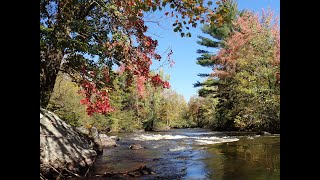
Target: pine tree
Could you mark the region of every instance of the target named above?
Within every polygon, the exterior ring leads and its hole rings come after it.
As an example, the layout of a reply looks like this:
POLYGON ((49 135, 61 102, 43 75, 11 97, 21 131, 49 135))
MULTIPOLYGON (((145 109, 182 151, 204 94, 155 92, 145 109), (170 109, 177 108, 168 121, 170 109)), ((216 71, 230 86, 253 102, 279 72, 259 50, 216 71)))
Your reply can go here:
MULTIPOLYGON (((217 98, 219 99, 216 110, 216 116, 215 121, 217 122, 212 123, 213 128, 219 130, 234 130, 233 123, 234 116, 231 112, 234 102, 229 86, 232 82, 232 78, 222 78, 214 77, 210 74, 199 73, 198 76, 206 78, 203 82, 198 82, 194 84, 194 87, 201 87, 198 92, 199 96, 210 98, 217 98)), ((239 11, 237 7, 237 3, 233 0, 224 1, 222 5, 223 9, 217 9, 217 11, 224 11, 222 18, 224 23, 221 25, 214 24, 206 25, 201 29, 204 34, 210 35, 211 39, 203 36, 199 36, 197 43, 208 48, 215 50, 226 47, 224 40, 231 35, 234 30, 233 22, 237 17, 242 15, 246 11, 239 11)), ((216 70, 224 70, 225 66, 219 63, 219 60, 214 52, 210 52, 207 50, 202 50, 198 49, 197 53, 201 55, 197 59, 196 63, 201 66, 210 68, 216 70)))

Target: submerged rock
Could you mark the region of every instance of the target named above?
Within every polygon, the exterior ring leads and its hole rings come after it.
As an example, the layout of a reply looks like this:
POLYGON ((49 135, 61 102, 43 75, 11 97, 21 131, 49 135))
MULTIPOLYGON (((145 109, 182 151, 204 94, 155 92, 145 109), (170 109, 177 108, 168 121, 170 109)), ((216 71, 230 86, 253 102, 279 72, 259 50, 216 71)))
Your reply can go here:
POLYGON ((105 172, 104 174, 100 175, 97 176, 100 177, 111 179, 128 179, 130 177, 134 177, 132 178, 148 175, 152 175, 156 174, 153 170, 145 165, 143 165, 138 168, 136 168, 132 170, 127 171, 111 172, 105 172))
POLYGON ((91 142, 89 138, 83 134, 78 132, 71 126, 66 123, 62 120, 55 114, 49 111, 40 108, 40 173, 44 176, 50 179, 60 176, 59 178, 64 178, 64 172, 69 171, 74 175, 82 174, 84 172, 92 165, 97 154, 94 148, 90 146, 91 142))
POLYGON ((128 175, 132 176, 133 177, 137 177, 145 175, 156 174, 151 170, 153 169, 146 167, 148 166, 141 166, 141 167, 135 170, 128 173, 128 175))
POLYGON ((142 149, 143 147, 139 144, 132 144, 134 145, 130 145, 129 148, 135 150, 142 149))

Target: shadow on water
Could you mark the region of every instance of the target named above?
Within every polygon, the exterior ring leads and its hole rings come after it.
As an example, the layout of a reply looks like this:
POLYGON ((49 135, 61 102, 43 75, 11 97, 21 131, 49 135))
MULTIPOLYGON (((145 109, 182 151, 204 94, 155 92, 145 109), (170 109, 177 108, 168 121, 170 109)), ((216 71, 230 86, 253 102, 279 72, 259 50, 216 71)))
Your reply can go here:
MULTIPOLYGON (((180 129, 163 132, 131 133, 112 134, 120 137, 119 147, 105 149, 103 155, 98 158, 91 173, 89 179, 102 179, 93 177, 108 172, 125 172, 134 170, 142 166, 146 166, 151 168, 155 174, 142 176, 134 179, 209 179, 222 180, 235 179, 239 180, 280 179, 280 136, 256 136, 252 134, 214 132, 203 129, 180 129), (146 148, 133 151, 127 147, 135 143, 140 144, 146 148)), ((133 179, 129 177, 124 179, 133 179)))
POLYGON ((280 179, 280 137, 267 137, 257 137, 253 139, 246 137, 242 137, 239 141, 230 143, 225 143, 213 146, 208 148, 207 152, 213 156, 205 160, 204 161, 210 171, 209 179, 222 179, 226 180, 230 179, 245 180, 251 179, 262 180, 269 179, 271 180, 280 179))

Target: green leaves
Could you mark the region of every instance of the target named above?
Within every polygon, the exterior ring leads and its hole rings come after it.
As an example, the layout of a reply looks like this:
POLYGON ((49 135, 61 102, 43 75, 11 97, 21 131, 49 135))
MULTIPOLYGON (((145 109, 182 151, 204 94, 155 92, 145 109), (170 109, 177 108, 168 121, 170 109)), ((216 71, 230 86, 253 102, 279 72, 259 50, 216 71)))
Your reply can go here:
MULTIPOLYGON (((115 77, 106 74, 105 80, 110 83, 103 83, 95 78, 91 77, 87 72, 100 72, 102 67, 112 68, 112 64, 123 65, 128 76, 132 76, 136 74, 142 74, 145 78, 150 75, 150 65, 153 59, 161 59, 160 55, 156 53, 157 41, 146 35, 147 27, 145 23, 143 13, 146 12, 153 12, 166 6, 169 6, 171 10, 164 15, 172 17, 176 22, 172 24, 174 32, 179 32, 180 37, 191 37, 191 33, 184 30, 189 30, 189 26, 196 27, 199 22, 203 24, 205 15, 211 12, 203 1, 169 0, 157 1, 139 1, 135 0, 121 1, 108 1, 104 3, 92 3, 85 1, 65 1, 58 3, 54 0, 40 1, 40 37, 40 42, 42 53, 42 63, 40 69, 41 72, 47 72, 43 69, 50 65, 57 66, 49 69, 58 69, 62 61, 64 51, 68 55, 67 59, 72 61, 64 64, 64 70, 76 74, 81 74, 74 80, 84 79, 88 80, 87 85, 97 86, 93 89, 97 92, 101 89, 106 88, 112 88, 111 80, 115 77), (138 44, 130 43, 132 40, 138 44), (56 57, 51 59, 47 57, 56 57)), ((103 104, 108 103, 107 96, 94 94, 93 90, 91 96, 86 97, 88 101, 95 101, 100 98, 104 97, 103 104)), ((101 108, 100 110, 93 107, 88 107, 91 115, 95 111, 101 113, 106 113, 104 106, 100 104, 95 104, 101 108)), ((51 74, 52 79, 48 86, 40 89, 48 89, 52 90, 54 79, 58 70, 51 74)), ((41 84, 46 85, 44 77, 41 84)), ((41 74, 41 78, 49 75, 41 74)), ((209 1, 208 5, 213 3, 209 1)))
POLYGON ((152 9, 154 11, 158 10, 157 9, 157 6, 153 6, 152 9))
MULTIPOLYGON (((244 16, 245 12, 239 17, 235 4, 231 1, 218 1, 217 15, 211 17, 212 22, 210 26, 206 26, 202 29, 204 33, 209 35, 214 38, 199 36, 200 40, 196 43, 211 48, 221 48, 218 55, 204 51, 197 51, 201 55, 197 60, 197 64, 214 69, 213 74, 218 83, 212 83, 212 77, 207 77, 207 74, 198 74, 207 78, 204 82, 198 82, 194 85, 201 88, 198 95, 205 96, 216 94, 219 99, 219 103, 215 107, 217 108, 215 121, 211 122, 212 127, 223 130, 229 129, 254 130, 279 131, 279 125, 280 119, 279 115, 280 93, 277 83, 276 75, 279 70, 278 66, 273 59, 276 57, 277 48, 279 47, 279 41, 276 47, 273 43, 277 40, 269 38, 272 30, 274 34, 278 31, 271 28, 267 28, 260 22, 258 17, 252 18, 254 16, 244 16), (211 91, 212 87, 217 87, 217 91, 211 91), (219 19, 223 20, 223 24, 219 23, 219 19), (235 21, 241 17, 241 21, 235 21), (240 31, 245 29, 245 33, 240 31)), ((192 23, 193 27, 197 25, 192 23)))

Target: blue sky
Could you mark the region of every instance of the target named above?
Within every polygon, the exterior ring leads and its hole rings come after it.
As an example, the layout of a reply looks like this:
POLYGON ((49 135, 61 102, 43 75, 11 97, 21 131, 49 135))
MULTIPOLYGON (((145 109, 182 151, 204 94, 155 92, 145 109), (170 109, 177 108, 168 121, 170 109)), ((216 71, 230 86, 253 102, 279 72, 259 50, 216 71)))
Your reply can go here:
MULTIPOLYGON (((148 24, 150 28, 148 31, 150 36, 158 40, 158 52, 161 54, 165 52, 170 47, 173 51, 172 59, 175 61, 175 65, 172 67, 166 66, 164 69, 165 73, 170 75, 170 80, 171 88, 181 94, 185 97, 186 101, 189 101, 190 97, 197 94, 198 88, 193 88, 193 83, 200 81, 200 83, 203 79, 196 75, 199 73, 209 73, 213 71, 209 68, 205 68, 200 66, 196 64, 196 58, 200 56, 196 52, 197 49, 206 49, 212 52, 212 49, 208 49, 196 43, 198 35, 206 36, 201 31, 199 25, 197 28, 193 28, 191 32, 193 37, 187 38, 181 38, 179 33, 173 32, 172 23, 168 18, 163 20, 160 18, 161 27, 160 27, 153 23, 148 24)), ((257 12, 261 12, 262 9, 266 9, 271 8, 279 17, 280 11, 280 0, 238 0, 238 6, 240 10, 246 9, 257 12)), ((157 69, 160 64, 155 61, 152 65, 151 69, 157 69)), ((151 15, 148 17, 151 21, 154 17, 159 20, 159 16, 151 17, 155 15, 151 15)))

